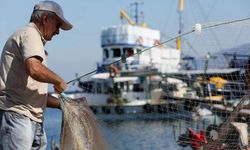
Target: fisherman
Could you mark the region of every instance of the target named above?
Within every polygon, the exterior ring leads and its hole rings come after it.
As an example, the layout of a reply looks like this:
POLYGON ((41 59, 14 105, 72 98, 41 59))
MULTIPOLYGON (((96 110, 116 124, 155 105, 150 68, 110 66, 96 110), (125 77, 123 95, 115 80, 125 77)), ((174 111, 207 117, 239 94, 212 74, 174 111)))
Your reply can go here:
POLYGON ((47 41, 51 41, 53 36, 59 34, 59 29, 70 30, 72 26, 64 17, 62 9, 56 2, 50 1, 42 1, 35 5, 28 25, 18 30, 11 35, 7 41, 3 49, 0 62, 0 150, 29 150, 34 149, 45 150, 47 143, 46 135, 44 131, 43 123, 44 119, 44 111, 46 106, 56 108, 61 107, 58 99, 53 97, 48 94, 48 83, 53 84, 55 92, 60 93, 66 89, 67 85, 65 81, 59 76, 48 68, 46 64, 46 55, 44 47, 47 41))

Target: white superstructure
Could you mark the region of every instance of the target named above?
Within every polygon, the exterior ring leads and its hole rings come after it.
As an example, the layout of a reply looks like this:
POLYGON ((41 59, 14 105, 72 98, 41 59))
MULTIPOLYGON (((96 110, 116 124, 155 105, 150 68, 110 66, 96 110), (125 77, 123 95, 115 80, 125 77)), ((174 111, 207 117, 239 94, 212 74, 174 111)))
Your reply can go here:
POLYGON ((106 46, 117 44, 124 45, 122 44, 128 45, 126 44, 133 45, 139 45, 145 47, 149 47, 154 46, 155 42, 160 41, 160 32, 157 30, 152 29, 134 25, 124 24, 126 25, 121 25, 109 27, 102 30, 101 35, 101 44, 103 47, 106 46))
POLYGON ((136 55, 128 58, 126 64, 120 64, 119 69, 124 70, 148 70, 155 69, 158 71, 163 73, 168 72, 177 72, 180 67, 179 65, 181 57, 181 51, 176 49, 167 47, 163 45, 159 45, 160 43, 160 33, 158 30, 128 24, 124 25, 114 26, 107 28, 103 29, 101 35, 101 45, 103 49, 103 60, 101 64, 107 65, 119 59, 124 55, 127 56, 136 55))

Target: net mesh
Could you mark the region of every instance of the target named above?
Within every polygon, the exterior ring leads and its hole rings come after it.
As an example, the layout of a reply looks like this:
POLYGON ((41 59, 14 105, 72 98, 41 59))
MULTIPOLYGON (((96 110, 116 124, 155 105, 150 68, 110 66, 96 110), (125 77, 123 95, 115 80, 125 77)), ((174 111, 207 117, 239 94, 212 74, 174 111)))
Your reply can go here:
MULTIPOLYGON (((248 61, 250 44, 245 44, 237 46, 241 39, 246 39, 246 34, 250 33, 246 28, 250 23, 248 21, 243 24, 237 23, 233 25, 228 25, 219 30, 214 28, 213 32, 224 36, 216 41, 212 40, 209 31, 204 31, 199 37, 192 34, 184 38, 190 38, 189 42, 183 43, 183 53, 198 55, 195 63, 188 57, 182 59, 180 65, 182 69, 177 73, 166 72, 164 73, 154 72, 153 64, 149 64, 142 70, 135 70, 130 68, 127 70, 122 70, 120 66, 125 64, 118 61, 115 65, 120 72, 109 72, 110 66, 103 67, 98 68, 96 72, 91 73, 77 81, 79 95, 87 98, 89 108, 86 103, 69 100, 62 96, 62 107, 64 114, 64 119, 61 145, 62 149, 103 149, 105 143, 101 137, 95 118, 93 112, 97 115, 102 115, 106 118, 112 117, 118 119, 127 118, 138 119, 141 115, 143 118, 164 119, 171 119, 181 123, 173 126, 173 131, 170 135, 175 139, 176 144, 174 149, 181 149, 181 147, 191 147, 194 149, 226 149, 231 150, 248 148, 248 125, 250 121, 249 99, 247 89, 247 83, 249 83, 249 65, 248 61), (239 35, 243 28, 245 30, 244 34, 239 35), (237 39, 230 39, 230 37, 237 37, 237 39), (195 48, 202 47, 202 51, 195 48), (195 128, 193 123, 199 124, 195 128), (99 95, 100 99, 96 101, 95 100, 99 95), (128 74, 134 71, 136 74, 128 74), (204 46, 199 43, 206 43, 204 46), (124 77, 128 77, 126 81, 124 77)), ((139 57, 142 53, 138 53, 135 57, 139 57)), ((152 50, 147 49, 146 53, 152 50)))
POLYGON ((93 150, 106 149, 106 145, 98 126, 98 123, 89 107, 84 99, 82 98, 72 100, 64 95, 62 95, 59 97, 61 101, 61 106, 63 113, 63 119, 61 137, 61 142, 60 149, 65 150, 93 150))

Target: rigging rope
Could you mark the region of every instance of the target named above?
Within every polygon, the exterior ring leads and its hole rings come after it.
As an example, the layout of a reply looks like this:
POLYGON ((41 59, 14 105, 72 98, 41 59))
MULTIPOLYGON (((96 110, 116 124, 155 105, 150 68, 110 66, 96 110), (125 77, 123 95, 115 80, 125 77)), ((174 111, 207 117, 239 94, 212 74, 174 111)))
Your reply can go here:
MULTIPOLYGON (((140 52, 135 53, 129 56, 125 56, 125 59, 131 57, 138 55, 155 47, 157 47, 167 43, 176 39, 179 37, 182 37, 194 32, 195 32, 195 29, 193 29, 191 30, 186 32, 171 38, 165 41, 161 42, 158 44, 144 49, 140 52)), ((209 25, 210 24, 204 25, 203 24, 202 29, 207 29, 216 27, 224 25, 231 24, 244 21, 249 20, 250 20, 249 16, 248 18, 239 19, 235 20, 227 21, 215 24, 209 25)), ((67 84, 71 83, 80 79, 93 73, 97 72, 97 69, 96 69, 92 71, 82 75, 78 77, 67 82, 67 84)), ((117 60, 110 63, 104 66, 109 66, 116 63, 121 61, 124 58, 121 58, 117 60)))

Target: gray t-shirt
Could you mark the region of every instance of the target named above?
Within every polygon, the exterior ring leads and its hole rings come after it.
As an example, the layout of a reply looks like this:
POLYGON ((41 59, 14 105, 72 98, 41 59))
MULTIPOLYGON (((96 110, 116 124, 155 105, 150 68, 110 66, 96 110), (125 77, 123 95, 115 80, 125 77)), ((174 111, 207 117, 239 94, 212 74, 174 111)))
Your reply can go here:
POLYGON ((48 84, 36 81, 30 76, 27 73, 25 62, 25 60, 31 57, 35 56, 40 58, 45 66, 47 66, 45 53, 44 46, 44 41, 42 36, 38 29, 34 23, 29 23, 28 25, 18 30, 10 36, 5 45, 2 52, 0 63, 0 109, 17 112, 17 113, 22 114, 37 122, 43 122, 43 112, 46 106, 47 98, 48 84))

